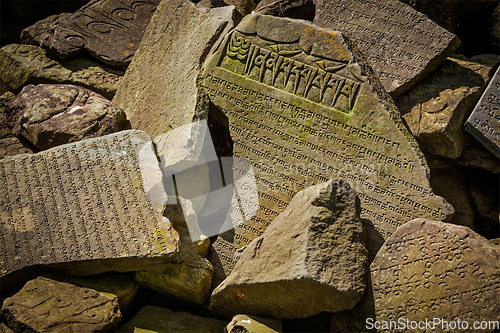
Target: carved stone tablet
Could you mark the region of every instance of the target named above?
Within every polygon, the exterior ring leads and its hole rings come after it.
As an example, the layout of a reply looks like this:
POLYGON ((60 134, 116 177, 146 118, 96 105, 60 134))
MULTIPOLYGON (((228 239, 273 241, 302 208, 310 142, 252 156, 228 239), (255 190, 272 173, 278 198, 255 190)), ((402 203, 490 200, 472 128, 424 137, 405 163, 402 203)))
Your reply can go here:
POLYGON ((41 45, 48 48, 60 58, 65 59, 86 50, 93 56, 111 65, 123 65, 129 63, 138 47, 150 20, 160 0, 93 0, 68 17, 58 20, 52 24, 45 34, 41 36, 41 45))
POLYGON ((377 255, 371 267, 376 316, 376 321, 397 321, 400 317, 412 321, 431 321, 435 318, 448 322, 448 330, 443 322, 424 331, 429 332, 441 332, 462 331, 456 327, 458 318, 461 322, 468 322, 468 332, 474 331, 473 326, 474 321, 489 321, 496 320, 497 326, 500 312, 500 247, 492 244, 485 238, 466 227, 422 219, 416 219, 399 228, 386 242, 377 255))
POLYGON ((26 278, 37 265, 64 264, 54 266, 73 275, 95 274, 107 271, 132 271, 149 268, 154 264, 163 263, 178 250, 179 237, 168 219, 162 216, 163 206, 167 199, 161 183, 161 173, 150 137, 142 131, 132 130, 60 146, 32 155, 25 154, 0 160, 0 276, 3 288, 26 278))
MULTIPOLYGON (((304 21, 254 14, 245 18, 235 30, 228 35, 212 58, 206 63, 202 83, 212 102, 221 110, 227 119, 220 119, 220 123, 228 123, 234 146, 234 158, 242 157, 251 161, 254 170, 260 204, 257 214, 231 233, 221 235, 214 246, 211 259, 215 270, 215 280, 220 281, 233 267, 242 248, 262 233, 273 219, 284 210, 294 195, 306 187, 335 178, 345 179, 358 194, 362 203, 361 217, 369 229, 370 243, 375 249, 403 223, 420 216, 443 220, 450 218, 453 208, 440 197, 435 196, 429 186, 427 165, 414 139, 405 128, 394 104, 360 54, 354 52, 340 33, 323 30, 304 21)), ((234 174, 241 175, 246 171, 233 167, 234 174)), ((249 189, 237 188, 238 193, 244 193, 249 189)))
POLYGON ((470 133, 490 151, 500 159, 500 68, 499 68, 490 82, 486 90, 483 94, 477 105, 470 116, 465 125, 465 129, 470 133))
POLYGON ((368 62, 380 79, 385 89, 394 97, 407 90, 437 67, 449 55, 459 46, 460 42, 457 37, 432 21, 425 15, 418 12, 409 6, 397 0, 317 0, 314 23, 324 28, 341 31, 353 41, 366 58, 368 62))

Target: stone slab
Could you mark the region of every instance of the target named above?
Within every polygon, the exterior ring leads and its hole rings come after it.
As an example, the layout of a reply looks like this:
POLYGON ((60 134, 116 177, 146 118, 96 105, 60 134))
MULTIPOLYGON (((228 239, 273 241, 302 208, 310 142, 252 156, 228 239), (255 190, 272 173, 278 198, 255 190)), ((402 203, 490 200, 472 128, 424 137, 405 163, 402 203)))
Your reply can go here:
POLYGON ((475 137, 479 142, 500 159, 500 67, 496 72, 475 108, 465 124, 465 129, 475 137))
POLYGON ((106 295, 95 290, 44 277, 38 277, 37 279, 30 281, 14 296, 6 299, 2 307, 2 316, 9 328, 16 332, 99 332, 108 331, 116 328, 122 317, 117 297, 113 295, 106 295))
POLYGON ((178 249, 179 237, 168 219, 162 216, 163 206, 167 199, 161 181, 161 173, 151 139, 145 132, 134 130, 129 130, 102 137, 59 146, 34 155, 24 154, 0 160, 0 276, 3 288, 27 278, 37 266, 47 265, 72 275, 83 275, 96 274, 108 271, 133 271, 152 267, 156 264, 165 263, 178 249))
MULTIPOLYGON (((254 14, 245 18, 234 31, 227 35, 215 54, 206 63, 201 83, 212 101, 223 113, 218 122, 229 124, 235 162, 239 157, 252 161, 259 200, 258 213, 233 231, 219 237, 209 258, 214 266, 214 282, 219 282, 231 271, 243 246, 262 234, 273 219, 284 210, 294 195, 306 187, 335 178, 345 179, 358 194, 362 204, 361 216, 369 230, 370 243, 375 251, 399 225, 419 216, 445 220, 450 218, 453 208, 441 198, 433 194, 428 181, 428 168, 415 140, 406 129, 394 104, 360 54, 355 52, 340 33, 325 30, 304 21, 254 14)), ((233 174, 237 176, 247 172, 233 166, 233 174)), ((250 190, 236 187, 239 194, 250 190)))
POLYGON ((387 92, 396 97, 410 88, 433 70, 451 54, 460 44, 460 40, 454 35, 432 21, 425 15, 415 10, 411 7, 397 0, 315 0, 316 13, 313 23, 327 29, 342 31, 353 41, 366 58, 368 62, 380 79, 387 92))
POLYGON ((189 123, 200 118, 195 112, 195 106, 199 103, 206 103, 206 99, 200 96, 196 88, 196 80, 201 71, 201 66, 211 48, 219 43, 225 33, 234 27, 233 17, 235 12, 234 7, 226 7, 209 9, 205 8, 198 8, 192 3, 187 0, 162 1, 158 7, 145 34, 140 47, 127 70, 120 87, 113 99, 113 103, 124 110, 131 123, 132 128, 143 130, 153 137, 160 135, 170 130, 189 123))
MULTIPOLYGON (((441 324, 425 331, 448 332, 469 332, 474 330, 473 325, 474 321, 484 322, 496 320, 498 325, 500 310, 500 260, 500 247, 492 244, 485 238, 466 227, 422 219, 416 219, 399 228, 386 242, 371 265, 376 321, 387 321, 402 319, 419 322, 436 318, 457 324, 457 319, 468 322, 468 330, 460 330, 455 326, 445 330, 441 324)), ((493 331, 491 327, 484 332, 493 331)))
POLYGON ((49 29, 40 38, 41 46, 45 47, 62 59, 66 59, 86 50, 94 57, 110 65, 124 65, 129 63, 138 47, 150 20, 161 0, 92 0, 73 14, 65 18, 60 19, 49 25, 49 29))

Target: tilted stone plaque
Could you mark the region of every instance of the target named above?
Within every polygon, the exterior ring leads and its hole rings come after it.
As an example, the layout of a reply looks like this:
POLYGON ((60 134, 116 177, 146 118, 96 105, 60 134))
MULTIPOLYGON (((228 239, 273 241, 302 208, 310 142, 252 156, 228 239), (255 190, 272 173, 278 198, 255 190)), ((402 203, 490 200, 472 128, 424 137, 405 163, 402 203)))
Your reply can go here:
MULTIPOLYGON (((399 318, 404 318, 404 322, 422 321, 438 319, 435 326, 420 328, 422 332, 467 332, 478 331, 479 327, 473 328, 473 322, 494 321, 498 324, 500 309, 500 248, 467 227, 422 219, 415 219, 398 229, 386 242, 371 265, 371 272, 375 305, 376 319, 384 331, 390 331, 382 326, 384 321, 388 327, 393 321, 400 326, 399 318), (461 323, 459 328, 457 318, 461 323)), ((409 327, 400 331, 415 331, 415 327, 409 327)), ((484 324, 481 331, 490 332, 495 328, 485 329, 484 324)))
POLYGON ((164 263, 166 258, 177 252, 179 237, 168 219, 162 216, 164 203, 167 199, 162 184, 161 173, 151 139, 147 134, 141 131, 131 130, 102 137, 59 146, 37 154, 25 154, 0 160, 0 276, 3 288, 28 276, 39 265, 64 264, 56 267, 75 275, 95 274, 107 271, 131 271, 150 268, 155 264, 164 263))
POLYGON ((46 33, 42 34, 40 44, 49 49, 63 60, 86 50, 94 57, 110 65, 124 65, 130 62, 136 51, 152 16, 160 0, 92 0, 73 14, 65 18, 58 20, 50 25, 46 33))
POLYGON ((496 72, 475 108, 467 121, 464 128, 470 133, 485 147, 500 159, 500 67, 496 72))
POLYGON ((316 13, 313 23, 324 28, 343 32, 347 37, 352 39, 355 44, 364 55, 367 61, 379 77, 385 89, 394 97, 407 90, 437 67, 442 62, 459 46, 460 40, 453 34, 436 24, 425 15, 415 10, 411 7, 397 0, 315 0, 316 13))
MULTIPOLYGON (((222 112, 219 122, 228 124, 234 145, 234 160, 243 157, 252 163, 260 203, 257 214, 233 231, 222 234, 214 245, 211 260, 216 271, 215 280, 223 278, 233 267, 244 246, 262 233, 273 219, 284 210, 297 192, 309 186, 335 178, 345 179, 358 194, 362 204, 361 216, 369 230, 372 247, 379 248, 387 237, 400 225, 416 217, 424 216, 440 220, 448 220, 454 209, 443 199, 434 195, 429 185, 427 165, 414 139, 405 128, 394 104, 360 54, 353 51, 341 33, 324 30, 303 21, 253 14, 245 18, 234 31, 227 35, 214 56, 206 63, 201 83, 212 101, 222 112)), ((235 165, 233 169, 234 175, 240 176, 246 172, 235 165)), ((245 193, 248 189, 235 187, 238 193, 245 193)))

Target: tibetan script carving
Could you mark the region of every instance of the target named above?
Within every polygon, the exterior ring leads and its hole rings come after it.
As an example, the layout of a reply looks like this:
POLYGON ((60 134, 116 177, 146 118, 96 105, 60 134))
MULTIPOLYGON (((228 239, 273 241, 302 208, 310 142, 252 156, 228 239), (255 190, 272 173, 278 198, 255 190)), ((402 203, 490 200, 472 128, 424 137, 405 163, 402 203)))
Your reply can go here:
MULTIPOLYGON (((371 70, 358 54, 354 53, 340 33, 323 30, 305 22, 254 14, 245 19, 224 41, 205 67, 202 85, 212 101, 227 117, 234 146, 234 159, 243 158, 252 165, 260 203, 257 214, 231 232, 223 233, 214 244, 211 259, 214 265, 216 283, 232 269, 243 247, 262 233, 273 219, 284 210, 297 191, 335 177, 347 180, 358 194, 362 203, 361 217, 365 219, 374 249, 380 247, 384 239, 394 232, 398 226, 420 215, 441 220, 447 220, 454 209, 441 198, 435 196, 429 186, 427 175, 428 169, 415 141, 404 127, 391 98, 387 95, 371 70)), ((245 176, 245 171, 233 166, 234 176, 245 176)), ((239 193, 246 191, 237 187, 239 193)))
POLYGON ((316 5, 316 15, 313 23, 327 29, 342 31, 353 41, 366 58, 368 62, 380 79, 385 89, 394 97, 407 90, 437 67, 449 55, 459 46, 460 42, 457 37, 432 21, 425 15, 418 12, 409 6, 397 0, 380 1, 374 0, 317 0, 316 5))
MULTIPOLYGON (((430 332, 471 331, 474 321, 488 321, 497 320, 500 312, 500 260, 500 247, 492 244, 485 238, 477 234, 467 227, 422 219, 415 219, 401 227, 386 242, 377 255, 371 266, 371 271, 377 321, 396 322, 401 318, 418 322, 438 318, 449 324, 441 323, 433 329, 427 326, 420 331, 430 332), (457 320, 468 322, 468 330, 457 330, 457 320), (451 321, 455 321, 455 327, 449 327, 451 321)), ((382 331, 395 331, 387 329, 382 331)))
POLYGON ((40 45, 48 48, 63 60, 85 50, 98 59, 110 65, 123 65, 129 63, 138 48, 147 26, 160 0, 93 0, 73 14, 52 24, 46 33, 42 34, 40 45))
POLYGON ((64 269, 78 275, 114 270, 131 271, 145 268, 160 261, 177 250, 178 235, 166 218, 162 216, 162 205, 157 185, 161 183, 161 174, 150 137, 144 132, 133 130, 59 146, 36 154, 26 154, 0 160, 0 275, 3 287, 15 280, 16 273, 34 266, 69 263, 64 269))
POLYGON ((496 72, 482 96, 465 125, 465 129, 473 135, 478 141, 500 159, 500 67, 496 72))

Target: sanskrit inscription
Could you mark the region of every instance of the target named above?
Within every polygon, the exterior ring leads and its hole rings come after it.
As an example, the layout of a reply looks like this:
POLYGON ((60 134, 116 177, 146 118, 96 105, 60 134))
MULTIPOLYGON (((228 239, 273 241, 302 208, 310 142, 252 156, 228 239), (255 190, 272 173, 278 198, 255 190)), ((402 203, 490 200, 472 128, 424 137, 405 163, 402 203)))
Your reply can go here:
MULTIPOLYGON (((252 164, 259 201, 258 213, 231 231, 221 234, 213 247, 211 258, 215 268, 215 280, 222 278, 231 270, 244 246, 262 233, 273 219, 286 208, 293 196, 302 189, 335 178, 346 179, 358 194, 362 202, 361 216, 366 222, 373 247, 378 249, 385 239, 402 224, 416 217, 425 216, 439 220, 446 220, 454 209, 441 198, 435 196, 429 186, 425 162, 414 140, 404 127, 394 105, 360 55, 354 53, 340 33, 323 30, 311 24, 286 19, 255 14, 250 16, 226 37, 216 53, 205 66, 202 86, 212 101, 227 118, 233 142, 234 160, 241 158, 252 164)), ((246 171, 234 164, 233 171, 235 177, 244 176, 246 171)))
POLYGON ((341 31, 351 38, 359 49, 366 57, 369 64, 378 75, 385 89, 394 97, 413 86, 417 81, 424 77, 434 69, 452 52, 459 46, 460 42, 457 37, 435 23, 426 16, 400 1, 392 0, 382 2, 375 0, 321 0, 315 2, 316 8, 315 24, 328 29, 341 31))
MULTIPOLYGON (((38 265, 73 263, 81 267, 93 260, 115 259, 114 264, 94 262, 92 268, 94 273, 110 270, 137 270, 141 264, 130 260, 136 258, 162 258, 177 250, 178 235, 166 218, 162 217, 163 202, 159 202, 158 185, 162 183, 161 174, 151 140, 146 133, 133 130, 60 146, 37 154, 26 154, 0 160, 0 276, 4 287, 9 277, 22 269, 38 265)), ((146 259, 142 265, 152 264, 146 259)))
MULTIPOLYGON (((440 318, 450 321, 458 319, 468 321, 471 326, 473 321, 482 321, 497 320, 500 312, 500 286, 499 263, 500 248, 466 227, 422 219, 415 219, 402 227, 388 239, 377 255, 371 266, 372 279, 376 316, 379 321, 396 321, 400 318, 405 318, 411 321, 423 321, 427 318, 440 318)), ((436 331, 440 331, 441 325, 436 331)))
POLYGON ((496 156, 500 159, 500 69, 497 69, 495 74, 472 113, 465 125, 465 129, 469 132, 482 144, 496 156))

